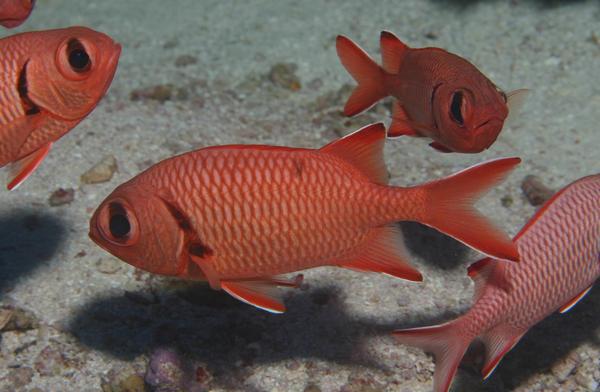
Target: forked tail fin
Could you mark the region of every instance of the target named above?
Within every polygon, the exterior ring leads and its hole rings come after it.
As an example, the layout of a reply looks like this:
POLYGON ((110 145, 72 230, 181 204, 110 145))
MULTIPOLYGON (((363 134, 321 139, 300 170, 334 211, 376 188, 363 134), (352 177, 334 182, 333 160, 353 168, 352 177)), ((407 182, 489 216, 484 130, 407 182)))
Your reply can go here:
POLYGON ((435 326, 398 330, 394 331, 393 335, 397 338, 400 343, 421 348, 425 351, 433 354, 435 358, 434 392, 446 392, 449 388, 459 365, 471 341, 467 341, 458 333, 459 321, 455 321, 435 326))
POLYGON ((344 110, 345 116, 353 116, 360 113, 369 108, 387 95, 384 80, 384 72, 380 66, 362 49, 358 45, 348 38, 340 35, 336 40, 336 48, 340 60, 346 69, 357 82, 357 86, 346 103, 344 110))
POLYGON ((427 215, 423 223, 436 229, 493 258, 514 261, 519 261, 519 255, 515 245, 509 236, 500 229, 494 226, 492 222, 477 211, 474 207, 474 203, 493 186, 503 181, 507 176, 521 161, 518 157, 491 160, 471 167, 442 179, 422 185, 426 192, 425 208, 427 209, 427 215))

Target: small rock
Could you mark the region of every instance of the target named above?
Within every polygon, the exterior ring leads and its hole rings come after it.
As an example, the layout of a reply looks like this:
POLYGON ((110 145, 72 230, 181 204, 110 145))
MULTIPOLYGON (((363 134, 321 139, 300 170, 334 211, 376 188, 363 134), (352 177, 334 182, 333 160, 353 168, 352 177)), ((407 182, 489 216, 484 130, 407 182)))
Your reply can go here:
POLYGON ((59 206, 71 203, 74 199, 74 195, 75 191, 71 188, 63 189, 64 188, 59 188, 51 194, 48 201, 50 206, 59 206))
POLYGON ((438 34, 432 31, 429 31, 425 33, 424 36, 429 39, 434 40, 438 38, 438 34))
POLYGON ((195 379, 197 383, 203 384, 207 384, 212 380, 212 376, 208 370, 204 367, 199 365, 196 369, 195 379))
POLYGON ((122 392, 145 392, 146 390, 143 378, 139 375, 135 374, 132 374, 122 381, 120 385, 122 392))
POLYGON ((146 392, 147 390, 145 386, 143 378, 139 375, 135 373, 130 369, 126 369, 121 371, 112 368, 108 375, 108 380, 101 383, 101 388, 103 392, 146 392))
POLYGON ((19 308, 7 308, 2 309, 0 314, 2 314, 3 319, 2 321, 4 325, 0 330, 5 331, 24 331, 39 328, 39 323, 37 319, 33 313, 19 308))
POLYGON ((321 392, 321 390, 317 385, 313 384, 308 384, 304 390, 304 392, 321 392))
POLYGON ((14 311, 11 309, 0 309, 0 331, 3 330, 12 317, 14 311))
POLYGON ((152 387, 163 387, 170 386, 174 388, 179 387, 183 387, 185 376, 184 366, 178 355, 173 351, 166 349, 157 349, 151 356, 149 365, 144 378, 146 383, 152 387))
POLYGON ((176 38, 169 40, 164 43, 163 46, 164 49, 171 49, 177 47, 179 44, 179 42, 177 38, 176 38))
POLYGON ((163 84, 140 89, 133 90, 130 94, 130 101, 150 100, 154 100, 163 103, 173 98, 174 94, 175 87, 171 84, 163 84))
POLYGON ((106 274, 113 274, 117 272, 121 269, 122 264, 120 261, 110 258, 112 259, 101 259, 96 262, 96 269, 100 272, 106 274))
POLYGON ((22 388, 27 385, 31 382, 34 375, 33 369, 29 367, 21 367, 15 368, 10 370, 7 376, 8 383, 16 390, 18 388, 22 388))
POLYGON ((374 380, 372 376, 368 375, 361 376, 357 375, 352 375, 348 377, 348 381, 340 390, 340 392, 381 392, 385 389, 382 384, 374 380))
POLYGON ((594 378, 593 374, 587 373, 583 371, 578 371, 577 375, 575 376, 575 380, 579 386, 580 386, 585 389, 583 390, 590 391, 597 391, 598 389, 599 384, 594 378))
POLYGON ((501 203, 503 207, 507 208, 513 205, 514 201, 511 195, 506 195, 501 198, 501 203))
POLYGON ((269 78, 271 82, 280 87, 293 91, 297 91, 301 89, 301 84, 299 79, 294 72, 297 70, 297 65, 292 63, 280 63, 273 65, 269 72, 269 78))
POLYGON ((34 366, 38 373, 42 376, 55 376, 60 374, 62 370, 65 366, 65 361, 63 356, 61 352, 55 348, 50 346, 46 346, 38 355, 34 362, 34 366))
POLYGON ((564 382, 574 371, 578 364, 574 357, 575 356, 570 355, 562 359, 554 364, 551 369, 552 374, 556 377, 559 382, 564 382))
POLYGON ((101 388, 103 392, 144 392, 148 389, 145 388, 143 378, 139 375, 134 367, 127 365, 116 365, 102 378, 101 388))
POLYGON ((540 178, 534 175, 527 175, 524 179, 521 185, 521 189, 531 205, 535 206, 539 206, 552 197, 554 191, 547 187, 543 184, 540 178))
POLYGON ((589 39, 590 42, 594 44, 598 47, 600 47, 600 38, 595 32, 591 32, 589 39))
POLYGON ((195 64, 199 61, 198 60, 195 56, 187 55, 181 55, 176 58, 175 62, 175 66, 180 67, 184 67, 190 65, 195 64))
POLYGON ((188 100, 190 96, 188 90, 187 90, 184 88, 177 88, 175 98, 178 100, 183 101, 188 100))
POLYGON ((112 155, 107 155, 99 162, 81 176, 81 182, 85 184, 93 184, 105 182, 109 181, 117 170, 118 168, 116 158, 112 155))

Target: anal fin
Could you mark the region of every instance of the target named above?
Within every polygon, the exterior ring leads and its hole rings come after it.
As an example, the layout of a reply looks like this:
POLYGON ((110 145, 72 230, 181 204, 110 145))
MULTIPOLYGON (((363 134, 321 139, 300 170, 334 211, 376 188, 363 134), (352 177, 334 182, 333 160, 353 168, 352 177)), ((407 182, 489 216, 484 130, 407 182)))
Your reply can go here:
POLYGON ((592 289, 593 285, 587 288, 580 293, 569 301, 559 309, 559 313, 563 314, 567 312, 572 308, 584 297, 588 294, 591 289, 592 289))
POLYGON ((339 263, 340 266, 361 271, 376 272, 382 273, 403 279, 414 281, 423 281, 422 274, 408 263, 408 253, 405 247, 400 229, 394 226, 386 226, 372 229, 371 235, 365 244, 365 250, 354 259, 348 262, 339 263))
POLYGON ((52 143, 48 143, 22 159, 13 163, 9 167, 9 175, 11 179, 7 185, 7 190, 14 190, 28 178, 37 168, 50 151, 52 143))
POLYGON ((482 375, 484 379, 487 379, 494 371, 502 359, 519 341, 525 333, 527 331, 515 331, 515 330, 503 325, 499 325, 485 333, 482 337, 482 340, 486 348, 486 358, 484 367, 482 369, 482 375))
POLYGON ((303 275, 298 275, 293 279, 287 279, 279 277, 265 278, 253 280, 221 280, 221 288, 231 295, 235 298, 241 301, 272 313, 281 313, 285 312, 286 308, 281 298, 281 294, 276 286, 283 286, 296 288, 300 286, 303 279, 303 275))

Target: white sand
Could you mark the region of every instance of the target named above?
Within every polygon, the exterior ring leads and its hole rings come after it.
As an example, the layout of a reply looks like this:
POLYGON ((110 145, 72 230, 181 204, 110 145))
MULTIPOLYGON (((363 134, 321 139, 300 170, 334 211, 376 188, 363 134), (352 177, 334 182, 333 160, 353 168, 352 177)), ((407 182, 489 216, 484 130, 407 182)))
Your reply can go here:
MULTIPOLYGON (((4 332, 0 348, 0 384, 4 390, 97 391, 110 371, 144 370, 149 356, 159 343, 156 330, 170 329, 188 358, 213 374, 210 390, 303 391, 310 383, 325 391, 425 391, 431 388, 432 359, 418 350, 397 345, 384 332, 397 327, 450 319, 470 305, 472 288, 464 268, 478 256, 430 231, 408 226, 415 264, 427 278, 423 285, 328 267, 305 273, 310 290, 290 293, 286 316, 271 316, 199 288, 196 305, 183 300, 160 282, 112 258, 87 238, 90 213, 113 188, 153 162, 199 146, 230 143, 262 143, 318 147, 336 136, 328 127, 332 120, 347 133, 373 119, 386 119, 374 112, 345 128, 343 120, 314 111, 314 99, 352 81, 338 61, 334 48, 336 34, 346 34, 377 57, 379 31, 388 28, 412 46, 440 46, 469 59, 506 91, 526 87, 533 90, 521 114, 490 151, 477 155, 438 154, 422 141, 407 138, 387 145, 386 158, 395 184, 415 184, 493 157, 519 155, 524 161, 514 174, 478 205, 513 235, 535 211, 523 196, 519 184, 526 174, 536 174, 556 190, 581 176, 599 172, 600 52, 600 4, 596 1, 419 1, 300 1, 98 0, 39 0, 32 16, 17 32, 82 24, 109 34, 124 45, 119 70, 107 97, 82 124, 57 143, 43 165, 16 193, 0 192, 0 301, 33 311, 43 327, 26 333, 4 332), (20 389, 4 377, 18 367, 34 367, 44 347, 63 352, 66 359, 48 376, 35 369, 33 380, 20 389), (185 88, 194 85, 187 99, 164 103, 129 101, 131 90, 166 83, 185 88), (297 63, 302 89, 294 93, 274 86, 263 76, 279 62, 297 63), (107 154, 115 155, 120 169, 109 183, 80 185, 80 175, 107 154), (47 197, 59 187, 76 189, 75 201, 65 207, 48 207, 47 197), (152 287, 162 302, 143 306, 123 296, 126 291, 148 293, 152 287), (196 56, 197 64, 176 68, 174 61, 181 55, 196 56), (39 223, 33 231, 23 227, 35 215, 39 223), (509 195, 515 203, 504 208, 499 199, 509 195), (318 126, 312 120, 329 118, 318 126), (116 268, 114 275, 100 272, 116 268), (164 47, 176 39, 175 48, 164 47)), ((540 324, 506 357, 493 377, 482 385, 475 366, 465 363, 457 375, 458 390, 489 391, 593 390, 600 381, 600 322, 598 289, 571 312, 540 324)), ((341 102, 332 102, 327 110, 341 110, 341 102)), ((15 32, 0 30, 1 37, 15 32)))

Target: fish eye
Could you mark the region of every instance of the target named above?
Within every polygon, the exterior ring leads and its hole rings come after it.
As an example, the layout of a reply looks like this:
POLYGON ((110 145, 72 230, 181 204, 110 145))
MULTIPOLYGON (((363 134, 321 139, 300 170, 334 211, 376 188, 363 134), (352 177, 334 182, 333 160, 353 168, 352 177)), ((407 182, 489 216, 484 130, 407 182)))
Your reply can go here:
POLYGON ((463 95, 462 91, 455 91, 452 96, 450 108, 450 116, 452 120, 460 126, 464 126, 464 120, 462 111, 463 103, 463 95))
POLYGON ((68 42, 66 51, 67 51, 68 60, 69 64, 73 71, 77 73, 81 73, 85 72, 89 70, 91 66, 91 61, 89 55, 84 47, 79 40, 73 39, 68 42))
POLYGON ((127 240, 130 234, 131 230, 131 224, 128 218, 127 213, 123 206, 119 203, 112 203, 109 207, 109 230, 112 237, 116 240, 127 240))

